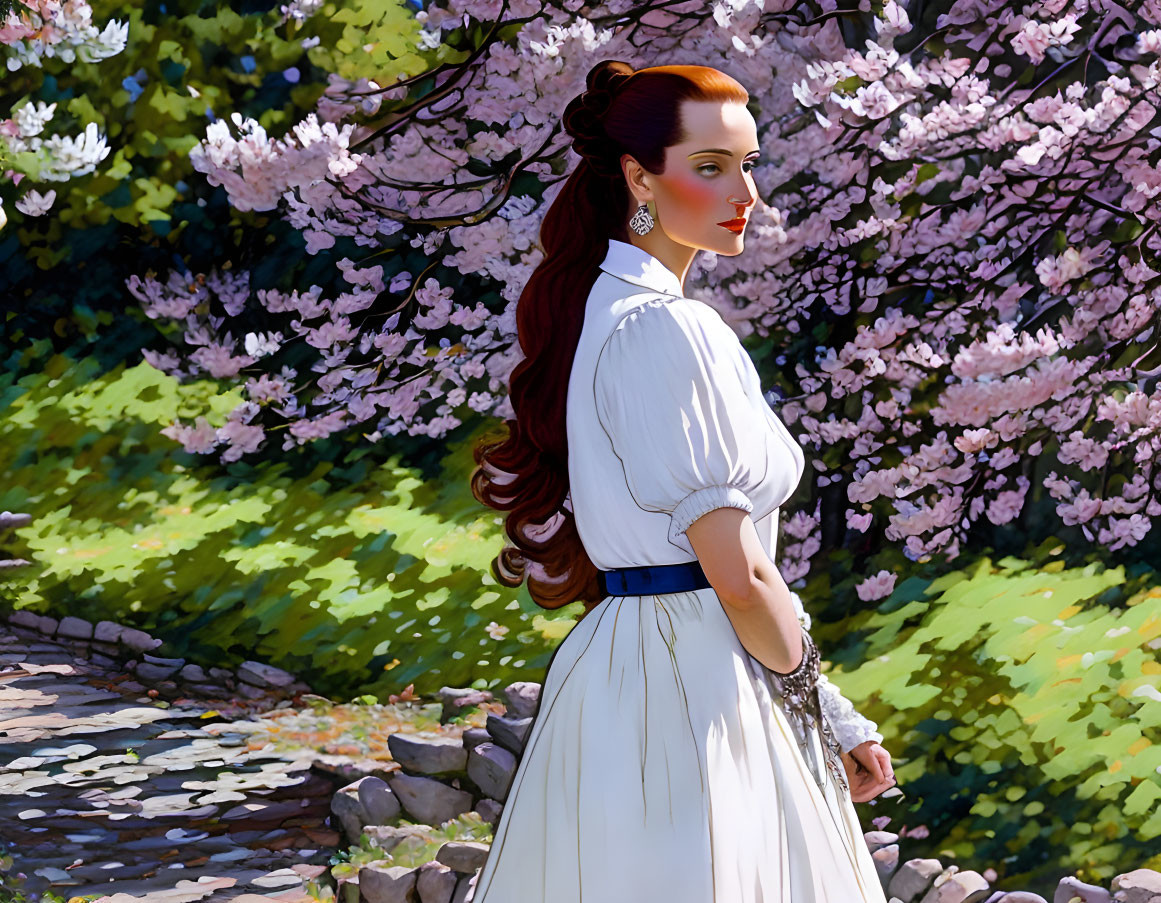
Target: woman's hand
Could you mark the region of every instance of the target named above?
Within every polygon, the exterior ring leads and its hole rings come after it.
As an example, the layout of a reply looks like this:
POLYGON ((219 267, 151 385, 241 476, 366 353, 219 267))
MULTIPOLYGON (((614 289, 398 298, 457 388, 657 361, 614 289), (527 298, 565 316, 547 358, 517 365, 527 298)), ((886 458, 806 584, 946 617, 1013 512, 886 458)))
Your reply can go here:
POLYGON ((887 789, 894 787, 896 783, 889 753, 876 741, 868 740, 848 752, 841 752, 841 758, 847 774, 852 802, 865 802, 871 800, 887 789))

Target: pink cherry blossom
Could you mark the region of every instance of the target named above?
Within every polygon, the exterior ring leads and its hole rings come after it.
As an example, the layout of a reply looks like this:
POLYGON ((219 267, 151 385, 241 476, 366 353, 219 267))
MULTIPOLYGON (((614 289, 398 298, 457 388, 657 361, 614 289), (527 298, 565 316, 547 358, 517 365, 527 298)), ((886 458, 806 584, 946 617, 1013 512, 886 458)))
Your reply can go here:
POLYGON ((897 575, 886 570, 881 570, 855 586, 856 592, 860 599, 864 601, 871 601, 887 597, 894 591, 897 575))

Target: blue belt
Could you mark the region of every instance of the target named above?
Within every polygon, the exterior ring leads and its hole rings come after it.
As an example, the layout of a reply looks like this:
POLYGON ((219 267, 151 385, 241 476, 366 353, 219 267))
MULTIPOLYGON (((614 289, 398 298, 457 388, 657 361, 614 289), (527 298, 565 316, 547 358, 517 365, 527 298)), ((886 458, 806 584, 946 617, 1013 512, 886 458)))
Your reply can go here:
POLYGON ((598 581, 602 596, 620 596, 653 595, 691 591, 711 587, 699 560, 667 565, 651 565, 602 570, 598 570, 598 581))

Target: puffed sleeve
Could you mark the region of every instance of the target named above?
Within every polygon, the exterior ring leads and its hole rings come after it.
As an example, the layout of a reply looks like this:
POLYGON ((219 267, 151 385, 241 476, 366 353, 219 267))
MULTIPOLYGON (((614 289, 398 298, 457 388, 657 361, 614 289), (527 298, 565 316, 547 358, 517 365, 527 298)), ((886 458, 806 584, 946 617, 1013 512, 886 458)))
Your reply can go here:
POLYGON ((675 544, 691 523, 715 507, 736 507, 748 512, 755 521, 774 510, 790 495, 799 477, 786 442, 770 422, 771 411, 763 399, 756 369, 736 335, 713 309, 696 300, 680 299, 652 299, 624 316, 612 330, 599 355, 593 379, 598 418, 622 464, 629 491, 638 506, 647 511, 668 513, 671 519, 667 538, 675 544))
MULTIPOLYGON (((826 674, 820 674, 818 682, 819 701, 823 714, 834 733, 843 752, 848 752, 867 740, 883 741, 883 735, 877 731, 877 723, 860 714, 853 705, 829 679, 826 674)), ((791 590, 790 594, 800 623, 805 630, 809 630, 811 623, 810 615, 805 610, 802 600, 796 592, 791 590)))

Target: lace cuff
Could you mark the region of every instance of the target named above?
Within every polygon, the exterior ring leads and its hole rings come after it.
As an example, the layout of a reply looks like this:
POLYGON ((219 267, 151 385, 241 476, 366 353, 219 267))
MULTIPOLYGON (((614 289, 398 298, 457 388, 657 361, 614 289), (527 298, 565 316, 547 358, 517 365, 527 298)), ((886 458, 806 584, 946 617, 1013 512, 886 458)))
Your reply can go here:
POLYGON ((843 751, 848 752, 867 740, 882 741, 884 736, 877 731, 877 724, 856 711, 852 703, 842 695, 838 687, 829 681, 827 675, 821 674, 818 683, 819 702, 823 712, 843 751))

